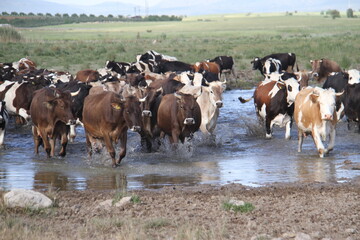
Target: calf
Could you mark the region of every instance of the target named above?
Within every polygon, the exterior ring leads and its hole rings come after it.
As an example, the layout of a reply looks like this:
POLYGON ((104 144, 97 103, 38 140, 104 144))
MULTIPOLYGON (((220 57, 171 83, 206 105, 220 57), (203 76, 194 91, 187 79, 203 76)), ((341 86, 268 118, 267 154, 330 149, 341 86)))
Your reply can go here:
MULTIPOLYGON (((260 83, 256 89, 253 96, 255 108, 257 115, 260 120, 265 120, 266 136, 267 139, 272 138, 272 131, 273 125, 277 125, 281 127, 286 127, 285 138, 290 140, 290 132, 292 124, 292 120, 293 112, 294 108, 293 103, 298 92, 300 87, 295 75, 290 73, 286 73, 279 75, 278 81, 270 80, 265 80, 260 83)), ((244 103, 252 99, 245 100, 239 96, 239 100, 244 103)))
POLYGON ((337 93, 332 89, 324 89, 317 87, 308 87, 301 90, 295 100, 294 118, 298 127, 298 152, 302 152, 302 147, 304 136, 311 134, 314 141, 320 157, 323 158, 325 154, 333 150, 335 143, 335 132, 336 124, 338 120, 335 109, 336 101, 336 97, 341 95, 343 93, 337 93), (325 148, 321 139, 325 140, 329 134, 330 138, 328 148, 325 148))
POLYGON ((141 129, 141 115, 140 104, 136 97, 130 96, 124 99, 118 94, 108 91, 104 91, 97 94, 91 94, 86 97, 84 103, 83 116, 83 120, 86 136, 86 141, 89 151, 90 156, 92 153, 92 143, 98 139, 103 140, 112 160, 112 166, 117 167, 126 154, 127 134, 128 127, 133 131, 139 132, 141 129), (117 143, 120 139, 120 152, 118 160, 115 159, 115 150, 113 144, 113 142, 117 143))
POLYGON ((319 82, 321 82, 325 80, 332 72, 342 72, 342 70, 338 64, 334 61, 327 59, 322 59, 318 60, 310 60, 310 61, 312 68, 312 77, 319 82))
POLYGON ((4 101, 0 101, 0 146, 3 145, 4 142, 5 130, 8 124, 8 122, 9 116, 5 105, 6 105, 4 101))
POLYGON ((67 135, 69 134, 70 129, 69 125, 75 124, 75 119, 71 110, 71 96, 69 92, 64 92, 58 89, 46 87, 34 92, 34 96, 30 106, 31 120, 32 118, 33 125, 32 129, 35 149, 35 153, 38 153, 39 146, 43 143, 43 145, 48 157, 53 157, 55 154, 55 147, 56 139, 61 139, 61 149, 59 153, 60 156, 66 156, 66 148, 68 141, 67 135))
POLYGON ((197 131, 201 124, 201 111, 199 106, 196 101, 197 95, 194 96, 189 94, 175 93, 163 96, 158 110, 157 121, 159 129, 169 136, 170 142, 174 144, 179 142, 179 139, 183 144, 186 137, 192 137, 193 133, 197 131))

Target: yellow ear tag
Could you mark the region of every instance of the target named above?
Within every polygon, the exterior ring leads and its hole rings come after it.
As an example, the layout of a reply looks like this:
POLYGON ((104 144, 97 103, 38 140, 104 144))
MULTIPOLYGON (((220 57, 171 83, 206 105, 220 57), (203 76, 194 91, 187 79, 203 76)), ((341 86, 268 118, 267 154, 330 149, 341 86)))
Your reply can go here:
POLYGON ((121 109, 120 105, 115 103, 112 103, 111 105, 114 109, 119 110, 121 109))

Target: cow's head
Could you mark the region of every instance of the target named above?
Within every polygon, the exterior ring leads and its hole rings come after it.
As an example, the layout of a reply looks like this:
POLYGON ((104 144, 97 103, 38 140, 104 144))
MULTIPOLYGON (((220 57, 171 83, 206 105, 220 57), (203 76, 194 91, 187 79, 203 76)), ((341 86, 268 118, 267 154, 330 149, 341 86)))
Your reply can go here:
POLYGON ((335 90, 331 88, 327 89, 323 89, 318 87, 315 87, 313 92, 312 92, 310 96, 310 100, 314 103, 315 103, 319 104, 320 110, 321 119, 323 120, 330 121, 336 118, 336 110, 335 112, 336 104, 336 97, 340 97, 343 93, 335 93, 335 90))
POLYGON ((356 69, 350 69, 352 70, 348 70, 349 80, 348 79, 348 84, 353 84, 360 83, 360 71, 356 69))
POLYGON ((196 100, 199 95, 197 94, 194 95, 190 94, 178 93, 174 93, 175 97, 177 98, 178 114, 183 122, 184 125, 194 125, 195 123, 195 115, 198 114, 198 105, 196 101, 196 100))
POLYGON ((299 92, 300 88, 300 85, 295 75, 291 73, 286 73, 285 71, 285 73, 281 75, 281 79, 279 80, 277 84, 280 89, 282 88, 286 88, 287 98, 287 102, 289 105, 293 103, 294 102, 296 97, 299 92))
POLYGON ((312 69, 311 73, 313 78, 315 78, 315 79, 319 77, 319 74, 320 70, 323 60, 324 59, 320 59, 318 60, 310 60, 311 65, 312 69))
POLYGON ((128 127, 131 131, 138 132, 141 130, 142 123, 141 119, 141 115, 140 102, 135 96, 129 96, 122 100, 124 104, 124 118, 128 127))
POLYGON ((57 89, 53 89, 54 98, 51 99, 43 103, 46 107, 51 113, 54 118, 66 124, 67 125, 72 125, 76 123, 76 120, 74 116, 73 112, 71 108, 71 93, 68 91, 62 91, 57 89))
POLYGON ((222 98, 222 94, 223 92, 226 88, 226 84, 220 81, 215 81, 217 82, 213 82, 209 83, 209 98, 210 102, 218 108, 221 108, 223 105, 222 98))
POLYGON ((259 70, 263 67, 261 61, 262 60, 258 57, 255 57, 251 63, 253 66, 252 70, 253 69, 254 70, 260 69, 259 70))

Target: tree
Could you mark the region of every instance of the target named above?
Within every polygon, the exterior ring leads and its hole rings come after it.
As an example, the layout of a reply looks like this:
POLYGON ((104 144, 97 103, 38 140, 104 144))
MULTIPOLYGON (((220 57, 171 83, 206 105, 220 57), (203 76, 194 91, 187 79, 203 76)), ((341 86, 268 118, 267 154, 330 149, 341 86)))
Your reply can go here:
POLYGON ((46 17, 52 17, 52 14, 50 13, 46 13, 46 17))
POLYGON ((11 12, 10 16, 11 15, 14 16, 18 16, 18 13, 16 12, 11 12))
POLYGON ((328 10, 326 13, 326 15, 329 15, 333 18, 331 19, 340 18, 340 12, 339 11, 334 9, 335 10, 328 10))
POLYGON ((70 16, 73 18, 78 18, 78 15, 75 13, 74 13, 70 16))
POLYGON ((57 13, 56 12, 55 17, 59 17, 59 18, 63 16, 59 13, 57 13))
POLYGON ((2 12, 3 17, 4 16, 8 16, 10 14, 8 13, 4 11, 5 12, 2 12))
POLYGON ((353 11, 350 7, 348 10, 347 8, 347 17, 349 18, 353 18, 354 16, 353 11))
POLYGON ((26 16, 26 13, 22 12, 21 13, 20 11, 19 16, 26 16))

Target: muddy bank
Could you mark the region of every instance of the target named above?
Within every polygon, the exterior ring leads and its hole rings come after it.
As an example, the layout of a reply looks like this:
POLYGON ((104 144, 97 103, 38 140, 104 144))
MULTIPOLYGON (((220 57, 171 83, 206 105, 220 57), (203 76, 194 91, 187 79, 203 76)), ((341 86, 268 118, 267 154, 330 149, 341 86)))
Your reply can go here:
POLYGON ((37 211, 7 209, 1 202, 0 215, 0 229, 3 239, 275 239, 323 239, 360 239, 360 181, 358 177, 347 183, 275 184, 266 187, 254 188, 244 186, 239 184, 220 185, 199 185, 191 187, 173 186, 155 190, 138 190, 126 192, 108 191, 71 191, 49 192, 44 193, 55 200, 55 206, 47 210, 37 211), (235 199, 251 204, 255 209, 245 212, 237 212, 225 209, 224 204, 230 199, 235 199), (109 200, 115 203, 124 195, 133 196, 136 200, 124 206, 118 207, 101 205, 104 201, 109 200))

